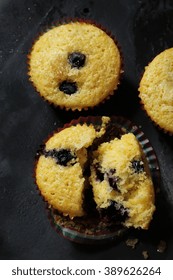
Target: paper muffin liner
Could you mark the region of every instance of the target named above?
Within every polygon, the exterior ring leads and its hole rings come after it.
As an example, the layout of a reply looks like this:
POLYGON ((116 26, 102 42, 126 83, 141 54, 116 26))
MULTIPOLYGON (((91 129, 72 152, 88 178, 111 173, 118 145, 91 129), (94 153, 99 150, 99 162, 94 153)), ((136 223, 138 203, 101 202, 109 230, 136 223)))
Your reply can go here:
MULTIPOLYGON (((72 219, 68 217, 61 214, 45 201, 48 217, 51 224, 57 233, 71 241, 83 244, 102 244, 121 239, 129 230, 122 225, 117 225, 112 222, 108 222, 97 216, 87 217, 80 217, 72 219)), ((117 130, 120 135, 130 132, 134 134, 141 146, 146 160, 148 164, 152 178, 154 186, 159 186, 160 182, 160 170, 157 158, 153 148, 149 141, 139 127, 138 127, 130 121, 122 117, 117 116, 110 117, 112 123, 117 130)), ((73 120, 57 130, 52 134, 59 132, 64 129, 68 127, 86 123, 88 125, 92 124, 95 128, 99 128, 102 122, 102 117, 96 117, 90 116, 88 117, 81 117, 77 120, 73 120)), ((41 194, 39 190, 40 196, 41 194)))
POLYGON ((118 88, 122 80, 123 75, 124 71, 124 60, 121 46, 115 36, 108 30, 100 24, 96 23, 94 20, 78 18, 67 18, 60 21, 55 22, 55 23, 48 27, 47 27, 38 34, 33 41, 32 45, 28 53, 27 58, 27 66, 28 70, 27 74, 30 82, 35 90, 44 101, 56 108, 59 108, 63 110, 70 111, 86 111, 89 109, 93 109, 93 108, 105 103, 106 101, 110 99, 112 95, 114 95, 118 88), (90 24, 97 27, 105 32, 108 36, 112 38, 119 51, 120 57, 120 61, 121 65, 120 66, 119 79, 118 83, 116 87, 113 91, 109 92, 107 96, 101 101, 97 104, 92 106, 88 106, 81 108, 75 107, 73 108, 68 106, 56 104, 48 100, 43 96, 40 93, 37 89, 34 83, 31 79, 30 72, 30 55, 32 51, 34 45, 39 38, 45 33, 49 30, 57 26, 70 23, 71 22, 81 22, 90 24))

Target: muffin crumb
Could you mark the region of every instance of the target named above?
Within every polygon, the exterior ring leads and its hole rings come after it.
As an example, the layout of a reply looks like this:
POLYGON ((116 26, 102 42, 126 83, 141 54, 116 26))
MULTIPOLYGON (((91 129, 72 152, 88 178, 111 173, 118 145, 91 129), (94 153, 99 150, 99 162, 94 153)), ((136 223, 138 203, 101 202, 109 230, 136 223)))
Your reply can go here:
POLYGON ((133 238, 135 239, 128 239, 126 240, 126 244, 127 246, 133 248, 131 249, 135 249, 136 246, 139 241, 137 238, 133 238))
POLYGON ((148 259, 149 257, 148 251, 144 250, 142 253, 142 254, 144 258, 144 259, 148 259))

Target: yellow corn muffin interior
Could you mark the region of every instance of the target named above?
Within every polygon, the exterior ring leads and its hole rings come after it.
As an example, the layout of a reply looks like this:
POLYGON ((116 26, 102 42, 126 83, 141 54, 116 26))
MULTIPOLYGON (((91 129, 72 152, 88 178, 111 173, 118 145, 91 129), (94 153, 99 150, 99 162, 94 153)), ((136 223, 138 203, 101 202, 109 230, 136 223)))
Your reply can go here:
POLYGON ((39 37, 37 41, 34 44, 30 54, 29 55, 29 74, 30 78, 40 95, 50 102, 61 107, 74 110, 76 109, 81 110, 81 109, 94 106, 101 102, 111 94, 117 87, 121 70, 121 59, 119 50, 112 38, 99 28, 91 24, 82 22, 71 22, 71 23, 60 25, 49 30, 39 37))
POLYGON ((139 91, 140 93, 139 95, 141 99, 145 109, 147 113, 153 121, 163 129, 168 132, 173 133, 173 74, 173 47, 164 51, 155 57, 151 63, 145 68, 144 74, 140 83, 139 91))

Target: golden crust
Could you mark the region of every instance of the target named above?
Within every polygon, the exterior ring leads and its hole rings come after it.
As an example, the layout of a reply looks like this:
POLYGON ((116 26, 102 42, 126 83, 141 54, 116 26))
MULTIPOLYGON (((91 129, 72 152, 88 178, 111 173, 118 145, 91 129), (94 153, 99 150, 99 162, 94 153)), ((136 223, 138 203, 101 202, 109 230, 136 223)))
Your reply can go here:
POLYGON ((145 71, 140 83, 139 90, 140 93, 139 96, 144 107, 144 108, 151 119, 161 128, 165 131, 170 132, 168 133, 173 134, 173 74, 173 47, 164 51, 155 57, 151 63, 145 68, 145 71))
POLYGON ((98 104, 108 97, 118 86, 121 69, 121 62, 120 53, 113 39, 102 30, 94 25, 82 22, 72 22, 70 23, 58 26, 51 29, 38 38, 33 47, 29 56, 29 75, 38 92, 47 100, 57 106, 80 110, 88 107, 92 107, 98 104), (71 67, 67 60, 69 54, 77 51, 86 54, 86 61, 85 66, 79 69, 71 67), (59 90, 59 84, 65 80, 69 80, 77 83, 78 91, 74 94, 68 95, 59 90))

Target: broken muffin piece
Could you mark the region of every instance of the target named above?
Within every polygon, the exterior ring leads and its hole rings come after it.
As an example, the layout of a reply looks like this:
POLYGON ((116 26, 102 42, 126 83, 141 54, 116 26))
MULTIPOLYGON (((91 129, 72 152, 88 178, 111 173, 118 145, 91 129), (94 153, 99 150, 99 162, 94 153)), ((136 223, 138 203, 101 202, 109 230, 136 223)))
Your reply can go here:
POLYGON ((87 148, 91 146, 95 138, 100 137, 105 131, 105 125, 108 120, 106 117, 102 119, 102 123, 99 130, 96 131, 93 125, 89 125, 85 124, 68 127, 54 134, 45 144, 44 148, 40 154, 36 166, 36 183, 42 195, 47 202, 61 213, 64 215, 68 215, 72 218, 77 216, 79 217, 85 214, 83 207, 83 196, 85 185, 85 179, 84 172, 88 157, 87 148))
POLYGON ((94 200, 95 200, 98 209, 101 213, 106 211, 109 213, 111 207, 111 213, 114 213, 114 219, 120 219, 121 215, 121 220, 126 227, 131 227, 147 229, 152 218, 155 209, 154 202, 154 190, 153 183, 141 148, 133 133, 122 135, 121 139, 116 138, 108 142, 102 143, 93 153, 93 162, 91 166, 91 171, 90 182, 93 187, 94 200))

